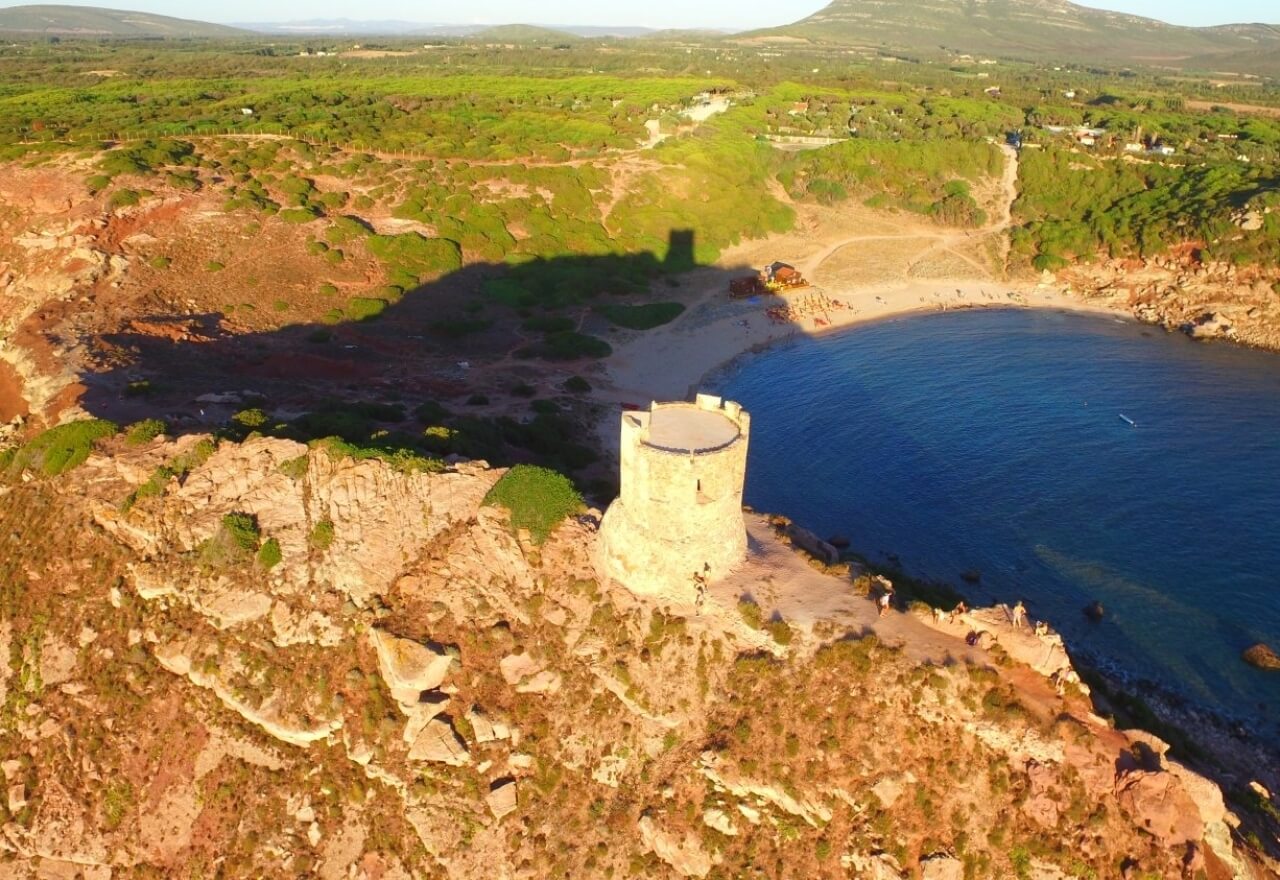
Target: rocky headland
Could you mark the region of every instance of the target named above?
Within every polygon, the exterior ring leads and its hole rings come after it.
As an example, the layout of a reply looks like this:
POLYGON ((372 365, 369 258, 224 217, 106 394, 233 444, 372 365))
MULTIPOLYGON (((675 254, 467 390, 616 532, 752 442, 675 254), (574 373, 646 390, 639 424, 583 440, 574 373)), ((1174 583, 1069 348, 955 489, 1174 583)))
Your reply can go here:
POLYGON ((6 796, 0 807, 0 861, 9 876, 607 877, 849 876, 891 878, 1162 876, 1262 878, 1275 870, 1264 816, 1274 781, 1253 780, 1250 812, 1179 760, 1152 734, 1118 729, 1098 714, 1057 637, 1014 627, 1000 609, 951 618, 918 607, 878 617, 859 569, 802 554, 764 518, 748 516, 751 555, 696 606, 640 597, 597 576, 591 560, 600 514, 588 509, 565 520, 541 543, 491 498, 505 471, 466 461, 424 470, 263 437, 240 444, 193 436, 135 446, 109 440, 81 466, 52 479, 27 470, 9 474, 0 492, 0 534, 3 538, 0 694, 6 796))

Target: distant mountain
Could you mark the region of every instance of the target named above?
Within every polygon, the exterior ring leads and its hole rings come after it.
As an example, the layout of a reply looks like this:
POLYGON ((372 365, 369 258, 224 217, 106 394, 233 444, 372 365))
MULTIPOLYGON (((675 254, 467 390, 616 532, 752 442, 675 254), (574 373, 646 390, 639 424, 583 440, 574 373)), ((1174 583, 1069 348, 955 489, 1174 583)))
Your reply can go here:
POLYGON ((422 23, 397 20, 357 20, 344 19, 318 19, 284 22, 254 22, 236 23, 237 27, 261 33, 281 35, 316 36, 338 35, 404 37, 430 36, 443 37, 470 37, 482 34, 489 38, 518 42, 550 39, 553 32, 559 39, 574 38, 620 38, 624 39, 645 37, 656 32, 650 28, 621 26, 531 25, 509 25, 495 26, 422 23), (494 31, 500 35, 493 37, 494 31))
POLYGON ((465 35, 482 29, 474 26, 425 25, 421 23, 396 20, 357 20, 340 18, 336 19, 313 19, 283 22, 236 22, 236 27, 260 33, 284 35, 315 36, 340 35, 377 35, 381 36, 414 34, 441 31, 438 35, 465 35), (450 30, 454 33, 444 33, 450 30))
POLYGON ((522 24, 510 24, 485 28, 469 35, 473 39, 479 39, 494 42, 554 42, 581 39, 574 34, 567 31, 541 26, 522 24))
POLYGON ((1062 0, 836 0, 816 14, 788 26, 743 35, 751 37, 785 37, 917 53, 951 52, 1117 65, 1160 66, 1280 73, 1280 25, 1244 24, 1204 28, 1181 27, 1149 18, 1089 8, 1062 0))
POLYGON ((68 5, 25 5, 0 9, 0 32, 9 36, 149 38, 211 38, 245 36, 247 32, 233 27, 140 12, 68 5))

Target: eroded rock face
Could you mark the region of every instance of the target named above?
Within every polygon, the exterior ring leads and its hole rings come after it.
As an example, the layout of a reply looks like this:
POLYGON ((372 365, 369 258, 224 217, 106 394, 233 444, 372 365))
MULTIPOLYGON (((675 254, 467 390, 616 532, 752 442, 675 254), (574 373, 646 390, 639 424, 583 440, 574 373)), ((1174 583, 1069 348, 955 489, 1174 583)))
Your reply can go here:
POLYGON ((1197 841, 1202 837, 1204 828, 1199 811, 1175 776, 1169 772, 1138 769, 1119 773, 1115 787, 1117 801, 1137 822, 1165 845, 1171 847, 1197 841))
POLYGON ((702 848, 700 841, 691 834, 687 834, 682 838, 662 830, 647 815, 639 820, 638 827, 642 839, 655 855, 683 877, 706 877, 713 867, 712 859, 702 848))
MULTIPOLYGON (((264 540, 271 537, 279 543, 284 561, 273 574, 294 591, 316 584, 338 590, 360 605, 385 592, 419 553, 446 529, 475 518, 485 495, 503 472, 478 464, 459 464, 442 473, 401 473, 382 461, 335 458, 292 441, 260 437, 241 444, 225 444, 165 497, 160 509, 147 516, 124 517, 106 504, 94 510, 99 524, 148 558, 162 559, 171 552, 190 553, 217 534, 227 513, 240 512, 255 516, 264 540), (333 538, 323 550, 313 546, 312 534, 322 522, 333 538)), ((270 601, 253 604, 254 619, 268 613, 270 601)), ((242 604, 229 597, 233 619, 243 611, 242 604)))

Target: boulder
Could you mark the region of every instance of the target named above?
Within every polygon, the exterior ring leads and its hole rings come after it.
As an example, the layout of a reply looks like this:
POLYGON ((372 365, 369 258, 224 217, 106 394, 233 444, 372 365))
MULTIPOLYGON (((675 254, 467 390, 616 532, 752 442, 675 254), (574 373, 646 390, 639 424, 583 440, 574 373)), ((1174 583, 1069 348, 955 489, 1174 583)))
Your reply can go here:
POLYGON ((453 658, 442 650, 435 650, 415 641, 398 637, 379 629, 373 629, 370 634, 377 654, 380 673, 395 699, 403 705, 415 705, 424 691, 434 690, 440 686, 453 663, 453 658))
POLYGON ((1280 658, 1272 648, 1265 644, 1258 643, 1244 651, 1242 655, 1245 662, 1260 669, 1269 670, 1280 670, 1280 658))
POLYGON ((412 745, 408 756, 410 760, 442 763, 452 766, 462 766, 470 763, 470 755, 466 745, 458 735, 447 717, 433 718, 426 724, 412 745))
POLYGON ((506 778, 493 783, 486 798, 487 805, 496 820, 500 820, 517 809, 517 784, 514 779, 506 778))
POLYGON ((922 880, 964 880, 964 867, 962 862, 953 856, 946 854, 937 854, 922 859, 920 863, 922 880))

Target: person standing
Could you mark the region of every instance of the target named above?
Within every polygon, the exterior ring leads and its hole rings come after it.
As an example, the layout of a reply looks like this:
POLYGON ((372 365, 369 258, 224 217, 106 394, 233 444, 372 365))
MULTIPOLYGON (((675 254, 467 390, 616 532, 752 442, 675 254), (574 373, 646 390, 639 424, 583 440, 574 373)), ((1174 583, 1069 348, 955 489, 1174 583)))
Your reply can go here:
POLYGON ((1025 623, 1026 610, 1023 603, 1020 599, 1012 609, 1012 623, 1015 628, 1021 628, 1025 623))

